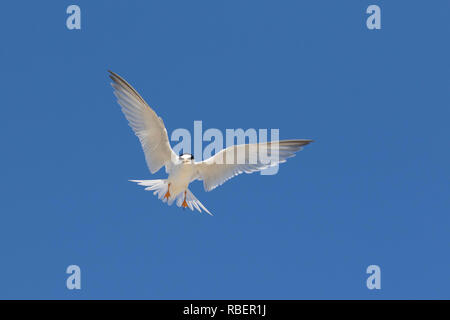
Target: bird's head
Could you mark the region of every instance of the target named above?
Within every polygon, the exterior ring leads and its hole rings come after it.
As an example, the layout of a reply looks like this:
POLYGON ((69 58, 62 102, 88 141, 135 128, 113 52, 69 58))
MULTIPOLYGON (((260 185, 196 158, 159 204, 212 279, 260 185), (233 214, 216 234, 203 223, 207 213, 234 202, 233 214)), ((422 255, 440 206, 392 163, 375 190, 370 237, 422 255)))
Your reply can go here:
POLYGON ((190 163, 194 161, 194 159, 193 155, 188 153, 184 153, 179 156, 179 159, 184 163, 190 163))

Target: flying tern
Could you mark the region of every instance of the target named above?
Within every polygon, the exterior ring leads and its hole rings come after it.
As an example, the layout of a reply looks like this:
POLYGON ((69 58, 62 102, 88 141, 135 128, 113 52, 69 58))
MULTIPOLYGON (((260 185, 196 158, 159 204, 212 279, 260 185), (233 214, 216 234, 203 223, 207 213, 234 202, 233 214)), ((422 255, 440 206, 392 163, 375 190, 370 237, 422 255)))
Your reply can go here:
POLYGON ((189 184, 195 180, 202 180, 205 191, 210 191, 238 174, 259 171, 284 162, 303 147, 313 141, 308 139, 283 140, 279 141, 263 143, 234 145, 222 150, 204 161, 196 162, 191 154, 186 153, 179 156, 172 150, 163 121, 130 84, 116 73, 109 71, 114 93, 129 124, 139 139, 143 149, 148 167, 152 175, 164 166, 168 179, 146 180, 129 180, 147 188, 144 190, 152 190, 157 197, 170 205, 174 202, 180 207, 188 207, 192 210, 196 209, 200 212, 204 211, 211 215, 210 211, 196 198, 188 188, 189 184), (262 161, 260 155, 264 153, 274 156, 276 160, 269 163, 262 161), (233 161, 226 161, 233 158, 233 161))

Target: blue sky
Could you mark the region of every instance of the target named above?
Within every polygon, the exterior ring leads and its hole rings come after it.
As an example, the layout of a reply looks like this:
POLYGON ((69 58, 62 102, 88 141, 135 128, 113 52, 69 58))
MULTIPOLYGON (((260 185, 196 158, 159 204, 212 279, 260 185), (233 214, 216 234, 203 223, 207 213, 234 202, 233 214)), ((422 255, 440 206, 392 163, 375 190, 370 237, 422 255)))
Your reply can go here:
POLYGON ((1 126, 0 243, 1 254, 0 298, 117 299, 270 299, 337 298, 341 299, 450 298, 449 143, 449 2, 415 1, 99 1, 11 1, 2 3, 0 61, 3 122, 1 126), (212 192, 206 193, 199 181, 190 188, 215 217, 167 206, 127 179, 165 178, 163 171, 151 176, 146 166, 141 148, 115 101, 106 70, 118 72, 133 85, 164 120, 169 133, 178 128, 193 129, 193 120, 203 120, 203 128, 280 128, 280 139, 311 138, 317 141, 281 166, 277 176, 240 175, 212 192), (382 30, 369 31, 366 27, 366 7, 377 3, 382 9, 382 30), (66 7, 72 3, 81 6, 82 30, 66 29, 66 7), (66 267, 72 264, 81 266, 82 290, 66 289, 66 267), (365 269, 373 263, 381 267, 381 290, 367 290, 365 269))

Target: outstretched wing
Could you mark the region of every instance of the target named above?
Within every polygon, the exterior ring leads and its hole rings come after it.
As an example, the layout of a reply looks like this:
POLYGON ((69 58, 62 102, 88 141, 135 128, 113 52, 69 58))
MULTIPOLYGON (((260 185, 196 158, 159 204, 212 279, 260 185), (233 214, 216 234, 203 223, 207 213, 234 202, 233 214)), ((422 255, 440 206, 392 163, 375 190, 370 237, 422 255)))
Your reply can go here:
POLYGON ((314 140, 286 140, 282 141, 254 144, 235 145, 222 150, 210 158, 196 164, 197 167, 198 179, 204 181, 204 190, 210 191, 235 176, 244 172, 249 173, 262 170, 276 165, 285 162, 287 158, 293 157, 297 151, 301 150, 303 146, 308 144, 314 140))
POLYGON ((166 166, 166 171, 170 171, 171 166, 174 160, 177 156, 171 149, 166 129, 163 122, 131 85, 114 72, 109 71, 110 77, 113 81, 111 84, 114 89, 114 93, 117 98, 122 110, 130 125, 140 141, 144 152, 147 164, 151 173, 157 172, 162 166, 166 166))

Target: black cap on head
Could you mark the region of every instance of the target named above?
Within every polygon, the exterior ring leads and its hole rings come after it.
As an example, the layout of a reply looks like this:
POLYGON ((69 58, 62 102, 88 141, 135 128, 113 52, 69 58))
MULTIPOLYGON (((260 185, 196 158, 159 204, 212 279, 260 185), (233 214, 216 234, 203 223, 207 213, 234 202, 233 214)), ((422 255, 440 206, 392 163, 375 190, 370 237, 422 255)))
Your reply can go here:
POLYGON ((181 160, 182 159, 193 160, 194 158, 195 157, 191 154, 187 153, 184 153, 179 156, 181 160))

